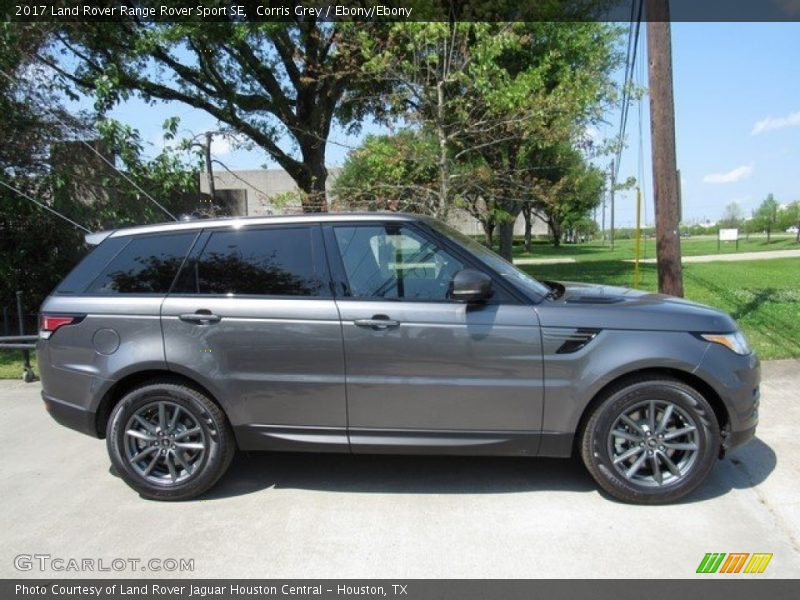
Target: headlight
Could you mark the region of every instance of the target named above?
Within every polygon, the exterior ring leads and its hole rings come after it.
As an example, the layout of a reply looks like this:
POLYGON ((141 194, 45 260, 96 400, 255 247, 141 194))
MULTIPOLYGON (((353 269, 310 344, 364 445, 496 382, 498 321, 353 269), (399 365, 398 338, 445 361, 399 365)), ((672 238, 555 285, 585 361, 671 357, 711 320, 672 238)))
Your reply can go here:
POLYGON ((744 334, 740 331, 727 334, 700 334, 700 337, 710 342, 719 344, 726 347, 735 353, 741 355, 749 355, 752 351, 744 334))

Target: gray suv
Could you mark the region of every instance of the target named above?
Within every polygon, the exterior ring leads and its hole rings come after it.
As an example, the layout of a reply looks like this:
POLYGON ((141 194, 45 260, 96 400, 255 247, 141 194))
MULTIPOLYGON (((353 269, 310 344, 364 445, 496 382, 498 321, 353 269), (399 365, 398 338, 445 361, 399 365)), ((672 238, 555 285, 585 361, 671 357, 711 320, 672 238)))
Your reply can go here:
POLYGON ((432 219, 419 216, 375 213, 229 219, 146 226, 86 236, 96 248, 67 276, 41 307, 38 351, 46 409, 60 424, 105 439, 114 468, 144 498, 184 500, 206 492, 225 473, 237 448, 244 450, 570 457, 578 452, 598 484, 612 496, 630 502, 653 504, 678 500, 705 480, 720 455, 754 437, 759 397, 759 362, 731 317, 717 310, 671 297, 621 288, 537 281, 474 241, 432 219))

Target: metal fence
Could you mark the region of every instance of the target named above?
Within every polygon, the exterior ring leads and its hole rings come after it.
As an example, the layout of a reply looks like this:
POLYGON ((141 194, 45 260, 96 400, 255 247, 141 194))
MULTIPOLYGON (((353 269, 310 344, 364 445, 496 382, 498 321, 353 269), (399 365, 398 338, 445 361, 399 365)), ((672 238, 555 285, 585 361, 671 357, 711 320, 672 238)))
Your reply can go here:
POLYGON ((25 313, 24 302, 22 291, 17 291, 16 296, 16 302, 14 307, 2 306, 1 311, 2 323, 0 323, 0 331, 2 335, 0 339, 0 351, 15 352, 21 351, 23 360, 23 370, 22 377, 24 381, 29 382, 36 380, 30 361, 31 352, 35 350, 35 343, 38 335, 33 334, 38 326, 36 314, 25 313))

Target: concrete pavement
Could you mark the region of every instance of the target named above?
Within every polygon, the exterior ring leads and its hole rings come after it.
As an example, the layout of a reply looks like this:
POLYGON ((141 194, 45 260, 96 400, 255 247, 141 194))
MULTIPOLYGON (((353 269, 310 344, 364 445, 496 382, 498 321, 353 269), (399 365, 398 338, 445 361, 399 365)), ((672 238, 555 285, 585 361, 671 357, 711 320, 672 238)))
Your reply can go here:
POLYGON ((314 455, 239 455, 222 483, 204 499, 182 503, 159 503, 142 500, 110 472, 104 444, 53 423, 42 406, 38 384, 0 381, 0 409, 4 418, 0 443, 0 577, 188 576, 201 577, 383 577, 387 578, 692 577, 705 552, 767 552, 775 554, 763 577, 800 577, 800 457, 797 430, 800 423, 800 360, 765 363, 759 438, 718 464, 706 486, 684 503, 662 507, 638 507, 618 503, 602 496, 577 460, 314 455), (49 554, 53 558, 128 559, 194 559, 193 573, 103 572, 16 571, 13 558, 21 554, 49 554))

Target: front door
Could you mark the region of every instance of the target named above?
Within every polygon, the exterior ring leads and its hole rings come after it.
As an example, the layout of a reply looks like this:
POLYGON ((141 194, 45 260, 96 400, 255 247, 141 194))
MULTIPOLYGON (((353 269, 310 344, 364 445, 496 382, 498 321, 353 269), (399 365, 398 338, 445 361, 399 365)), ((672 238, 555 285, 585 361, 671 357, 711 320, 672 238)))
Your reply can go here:
POLYGON ((539 324, 534 309, 499 289, 489 302, 482 305, 462 304, 448 298, 454 274, 465 267, 482 268, 467 256, 448 248, 433 235, 407 222, 340 224, 328 229, 329 248, 343 282, 343 295, 337 298, 344 336, 349 434, 353 452, 385 451, 496 452, 506 454, 535 454, 543 409, 543 373, 539 324))

